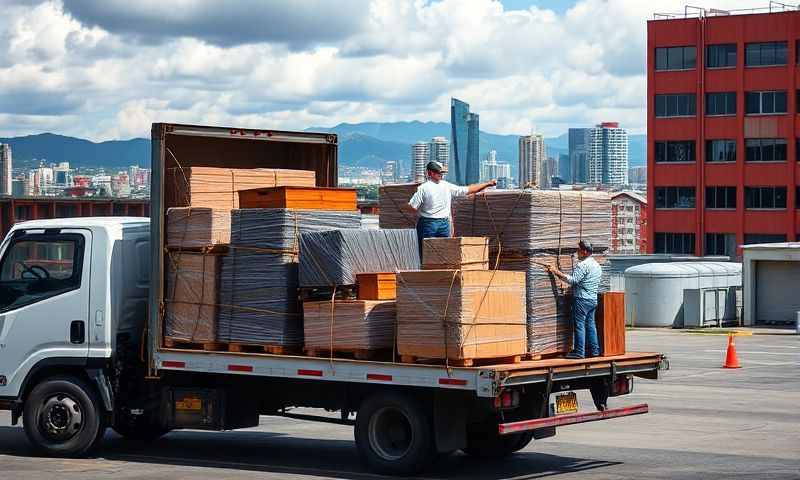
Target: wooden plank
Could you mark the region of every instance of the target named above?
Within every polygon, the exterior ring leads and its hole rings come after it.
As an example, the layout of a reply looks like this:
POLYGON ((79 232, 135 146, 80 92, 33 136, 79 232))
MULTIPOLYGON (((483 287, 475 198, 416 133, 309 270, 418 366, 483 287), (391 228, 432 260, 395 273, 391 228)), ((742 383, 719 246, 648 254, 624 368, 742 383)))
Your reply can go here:
POLYGON ((625 353, 625 317, 624 292, 607 292, 600 295, 598 306, 595 317, 599 341, 601 349, 601 355, 605 356, 616 355, 620 355, 625 353))
POLYGON ((396 274, 392 272, 382 272, 378 273, 362 273, 356 275, 357 279, 358 297, 359 300, 394 300, 396 297, 396 274))
POLYGON ((357 209, 357 195, 355 189, 339 188, 304 187, 283 186, 279 187, 244 190, 238 192, 240 208, 280 208, 318 210, 353 211, 357 209))

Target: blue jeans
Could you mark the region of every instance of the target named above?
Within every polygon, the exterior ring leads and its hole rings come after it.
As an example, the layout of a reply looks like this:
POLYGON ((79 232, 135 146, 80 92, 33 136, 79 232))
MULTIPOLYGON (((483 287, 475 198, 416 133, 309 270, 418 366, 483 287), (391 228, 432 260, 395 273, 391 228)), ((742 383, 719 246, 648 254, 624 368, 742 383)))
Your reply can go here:
POLYGON ((449 218, 434 218, 421 217, 417 220, 416 228, 418 240, 418 245, 420 256, 420 260, 422 260, 422 243, 424 238, 443 237, 450 237, 450 223, 449 218))
POLYGON ((595 314, 597 306, 597 299, 577 298, 574 299, 573 310, 574 339, 572 352, 582 356, 587 356, 586 353, 592 356, 600 356, 600 350, 595 320, 595 314), (588 352, 585 351, 588 345, 588 352))

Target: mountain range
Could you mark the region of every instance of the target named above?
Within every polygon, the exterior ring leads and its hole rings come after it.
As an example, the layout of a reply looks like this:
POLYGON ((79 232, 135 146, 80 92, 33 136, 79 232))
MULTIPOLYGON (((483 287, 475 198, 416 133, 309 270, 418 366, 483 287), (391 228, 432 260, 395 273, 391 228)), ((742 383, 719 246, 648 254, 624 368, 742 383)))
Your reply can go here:
MULTIPOLYGON (((108 141, 96 143, 88 140, 48 133, 20 137, 0 138, 0 143, 11 144, 14 168, 34 168, 42 159, 49 163, 69 162, 74 167, 89 167, 126 168, 130 165, 150 166, 150 140, 143 138, 108 141)), ((408 168, 412 143, 419 141, 427 141, 436 136, 450 137, 450 124, 442 122, 388 122, 342 123, 333 127, 310 127, 306 131, 337 133, 339 137, 339 165, 366 167, 380 169, 385 160, 399 160, 408 168)), ((511 163, 513 176, 517 168, 518 144, 518 135, 503 135, 480 131, 480 154, 482 159, 489 150, 497 150, 497 160, 511 163)), ((646 165, 646 140, 644 135, 629 135, 629 165, 633 167, 646 165)), ((556 137, 545 139, 547 154, 555 157, 568 151, 568 138, 566 133, 556 137)))

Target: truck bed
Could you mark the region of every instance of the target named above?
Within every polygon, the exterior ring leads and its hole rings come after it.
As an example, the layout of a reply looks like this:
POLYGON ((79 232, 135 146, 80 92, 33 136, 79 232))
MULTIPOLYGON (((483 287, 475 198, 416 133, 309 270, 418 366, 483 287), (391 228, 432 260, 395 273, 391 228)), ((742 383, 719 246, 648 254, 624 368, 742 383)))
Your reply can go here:
POLYGON ((188 372, 262 376, 320 381, 349 382, 443 388, 473 391, 480 397, 494 397, 506 386, 595 377, 612 376, 625 373, 650 378, 656 378, 659 370, 665 366, 666 359, 662 354, 649 352, 630 352, 623 355, 582 359, 566 359, 562 358, 522 361, 518 363, 465 367, 447 367, 440 365, 413 364, 345 359, 279 355, 255 353, 219 352, 162 348, 155 352, 156 369, 188 372))

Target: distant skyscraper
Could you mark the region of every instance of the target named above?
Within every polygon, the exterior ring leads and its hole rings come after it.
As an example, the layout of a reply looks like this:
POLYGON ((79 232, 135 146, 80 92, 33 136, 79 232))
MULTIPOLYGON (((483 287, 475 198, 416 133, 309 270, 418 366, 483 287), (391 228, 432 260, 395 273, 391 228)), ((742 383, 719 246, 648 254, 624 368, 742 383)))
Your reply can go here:
POLYGON ((496 173, 495 177, 494 177, 497 181, 497 188, 504 189, 510 188, 511 180, 511 165, 506 162, 497 162, 496 173))
POLYGON ((443 165, 443 172, 446 176, 449 172, 450 155, 449 154, 450 149, 448 140, 444 137, 433 137, 429 143, 429 160, 436 161, 443 165))
POLYGON ((448 177, 451 182, 461 185, 469 184, 478 182, 480 174, 479 159, 479 115, 469 112, 469 104, 451 97, 451 133, 453 149, 452 158, 449 166, 448 177))
POLYGON ((587 182, 595 184, 614 185, 624 185, 628 183, 628 139, 626 129, 620 128, 618 122, 603 122, 590 130, 590 142, 588 160, 589 168, 587 182))
POLYGON ((0 144, 0 195, 12 195, 12 157, 11 146, 7 144, 0 144))
POLYGON ((397 161, 392 160, 390 161, 385 161, 383 167, 381 176, 381 180, 383 184, 391 184, 399 182, 399 166, 397 161))
POLYGON ((561 178, 568 184, 586 183, 588 179, 588 161, 589 139, 589 129, 583 128, 570 128, 568 131, 569 153, 569 160, 568 164, 562 172, 566 172, 566 176, 561 178))
POLYGON ((412 169, 412 181, 418 183, 424 182, 426 177, 426 173, 425 169, 426 165, 429 160, 429 143, 421 141, 412 145, 411 159, 412 169))
POLYGON ((553 157, 547 157, 542 164, 541 172, 540 188, 550 188, 553 186, 552 181, 552 177, 556 176, 558 168, 558 161, 553 157))
POLYGON ((569 154, 560 153, 558 159, 558 176, 562 181, 566 181, 567 178, 570 178, 571 174, 570 163, 569 158, 569 154))
POLYGON ((497 171, 496 150, 490 150, 487 154, 485 159, 481 162, 480 179, 481 182, 484 182, 490 179, 496 178, 497 171))
POLYGON ((542 134, 533 134, 519 138, 519 177, 518 182, 521 189, 530 186, 537 187, 541 186, 542 163, 545 159, 545 149, 544 138, 542 134))

